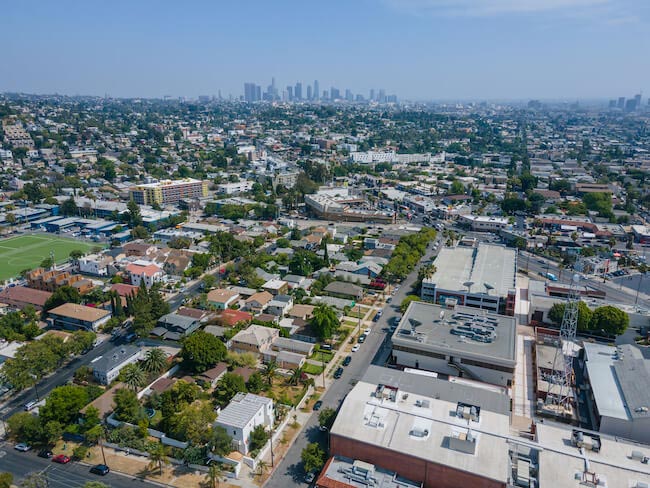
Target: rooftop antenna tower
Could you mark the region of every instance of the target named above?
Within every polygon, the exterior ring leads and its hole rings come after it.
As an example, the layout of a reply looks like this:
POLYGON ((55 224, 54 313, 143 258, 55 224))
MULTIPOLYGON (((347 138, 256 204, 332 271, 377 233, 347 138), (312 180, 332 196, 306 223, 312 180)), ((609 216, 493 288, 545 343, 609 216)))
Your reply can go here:
POLYGON ((576 337, 580 297, 579 288, 580 276, 578 272, 579 265, 577 261, 574 267, 576 271, 572 278, 560 330, 560 341, 555 353, 553 364, 553 371, 554 377, 550 386, 547 398, 547 403, 551 403, 555 408, 558 414, 562 411, 570 412, 572 408, 573 396, 572 389, 573 363, 574 357, 571 349, 576 337))

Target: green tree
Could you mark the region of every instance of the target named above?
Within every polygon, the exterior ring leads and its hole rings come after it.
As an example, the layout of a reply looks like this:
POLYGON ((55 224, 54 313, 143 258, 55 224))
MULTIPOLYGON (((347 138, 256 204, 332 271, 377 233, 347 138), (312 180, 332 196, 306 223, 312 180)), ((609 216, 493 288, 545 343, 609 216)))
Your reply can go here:
POLYGON ((190 369, 198 373, 203 372, 215 365, 226 357, 226 348, 222 341, 213 335, 202 331, 197 331, 182 341, 182 345, 181 356, 190 369))
POLYGON ((452 195, 457 195, 464 194, 465 192, 465 188, 463 184, 458 180, 454 180, 451 185, 449 193, 452 195))
POLYGON ((145 383, 146 379, 144 372, 139 365, 135 363, 132 363, 125 366, 120 372, 120 378, 122 382, 135 391, 145 383))
POLYGON ((6 426, 11 437, 21 441, 30 443, 39 442, 42 438, 43 433, 40 418, 28 412, 18 412, 7 419, 6 426))
MULTIPOLYGON (((582 332, 590 330, 591 325, 592 315, 593 313, 584 301, 580 301, 578 304, 578 318, 577 329, 582 332)), ((555 303, 549 311, 548 316, 551 321, 556 324, 561 325, 563 318, 566 305, 565 303, 555 303)))
POLYGON ((314 309, 309 323, 314 333, 321 339, 326 339, 331 338, 333 334, 339 327, 339 320, 333 308, 325 304, 318 304, 314 309))
POLYGON ((266 381, 269 386, 271 386, 274 378, 277 372, 277 368, 278 368, 277 364, 275 360, 272 360, 265 364, 263 369, 262 374, 266 381))
POLYGON ((242 376, 236 374, 231 372, 226 372, 217 384, 214 394, 217 403, 223 406, 227 405, 237 392, 246 392, 247 390, 245 382, 242 376))
POLYGON ((401 313, 405 313, 407 309, 411 302, 416 301, 420 301, 420 297, 416 295, 407 295, 402 301, 400 305, 400 309, 401 313))
POLYGON ((46 301, 44 305, 44 311, 48 311, 65 303, 70 303, 81 304, 81 296, 76 288, 65 285, 64 286, 58 287, 46 301))
POLYGON ((220 479, 223 475, 223 469, 220 463, 211 463, 206 474, 206 481, 208 482, 209 488, 218 488, 220 485, 220 479))
POLYGON ((72 423, 78 417, 79 411, 89 402, 88 393, 84 387, 73 385, 65 385, 54 389, 49 395, 44 406, 39 410, 39 416, 44 425, 51 421, 56 421, 64 425, 72 423))
POLYGON ((149 454, 150 463, 148 467, 151 469, 157 467, 159 468, 159 475, 163 476, 162 475, 163 471, 163 465, 168 464, 168 458, 165 451, 164 445, 160 442, 156 442, 151 444, 147 450, 149 454))
POLYGON ((79 258, 83 257, 84 253, 83 251, 77 249, 73 249, 75 250, 70 251, 69 256, 71 259, 76 260, 81 259, 79 258))
POLYGON ((75 201, 73 196, 70 196, 70 198, 66 200, 61 204, 60 209, 61 214, 65 216, 73 216, 78 215, 78 209, 75 201))
POLYGON ((110 488, 110 486, 98 481, 87 481, 83 486, 83 488, 110 488))
POLYGON ((47 477, 44 473, 38 472, 34 472, 27 475, 22 481, 19 486, 21 488, 49 488, 49 483, 47 477))
POLYGON ((270 435, 263 424, 259 424, 250 432, 249 446, 251 451, 256 451, 262 448, 270 438, 270 435))
POLYGON ((247 390, 252 393, 258 393, 262 391, 266 386, 263 379, 261 374, 258 371, 250 376, 246 384, 247 390))
POLYGON ((139 205, 133 200, 129 200, 127 204, 128 217, 128 221, 131 227, 135 228, 139 226, 142 226, 143 222, 141 214, 139 205))
POLYGON ((336 417, 336 411, 332 408, 328 407, 321 410, 318 415, 319 425, 328 429, 329 430, 333 424, 336 417))
POLYGON ((161 348, 156 347, 148 350, 142 363, 144 371, 151 373, 159 373, 165 369, 167 365, 167 355, 161 348))
POLYGON ((228 434, 225 428, 217 426, 212 429, 211 433, 211 437, 208 443, 209 448, 211 451, 219 456, 225 456, 230 453, 233 449, 232 444, 232 438, 228 434))
POLYGON ((590 327, 593 331, 597 332, 604 331, 607 335, 615 336, 623 334, 629 325, 629 315, 625 312, 613 306, 607 305, 609 306, 598 307, 594 312, 592 316, 590 327))
POLYGON ((325 453, 318 443, 310 443, 301 451, 301 459, 303 463, 304 469, 307 472, 316 472, 321 470, 325 462, 325 453))
POLYGON ((0 473, 0 488, 11 488, 13 484, 13 476, 11 473, 7 472, 4 472, 0 473))
POLYGON ((136 423, 141 413, 142 409, 136 394, 133 390, 132 390, 122 388, 115 391, 113 399, 115 406, 114 411, 117 419, 131 423, 136 423))
POLYGON ((195 403, 186 407, 172 418, 171 423, 172 428, 171 432, 174 438, 190 441, 194 445, 202 445, 207 443, 211 439, 210 425, 214 422, 216 415, 210 403, 195 403))

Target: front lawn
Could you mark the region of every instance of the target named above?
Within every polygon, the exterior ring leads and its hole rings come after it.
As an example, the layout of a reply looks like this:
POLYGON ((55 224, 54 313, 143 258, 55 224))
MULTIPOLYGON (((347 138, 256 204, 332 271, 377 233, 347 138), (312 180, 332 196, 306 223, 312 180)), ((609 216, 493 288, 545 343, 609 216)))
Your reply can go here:
POLYGON ((303 371, 308 374, 317 375, 321 374, 323 370, 324 369, 322 365, 316 365, 309 363, 305 363, 303 367, 303 371))

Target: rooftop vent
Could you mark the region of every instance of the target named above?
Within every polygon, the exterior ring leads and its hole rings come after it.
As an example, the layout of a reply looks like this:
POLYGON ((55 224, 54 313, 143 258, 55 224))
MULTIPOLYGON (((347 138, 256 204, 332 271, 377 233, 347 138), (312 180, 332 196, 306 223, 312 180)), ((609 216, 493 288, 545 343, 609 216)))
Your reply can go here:
POLYGON ((415 428, 410 431, 410 435, 417 438, 423 438, 428 437, 429 433, 428 429, 423 429, 415 428))

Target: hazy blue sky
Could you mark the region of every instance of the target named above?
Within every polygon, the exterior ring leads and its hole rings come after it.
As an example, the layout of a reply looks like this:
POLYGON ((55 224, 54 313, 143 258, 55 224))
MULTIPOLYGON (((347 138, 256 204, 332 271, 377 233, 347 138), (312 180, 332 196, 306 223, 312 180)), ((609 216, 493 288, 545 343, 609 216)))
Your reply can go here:
POLYGON ((241 95, 244 81, 255 81, 265 86, 273 75, 281 87, 299 80, 309 84, 318 79, 322 90, 333 86, 367 94, 369 89, 382 87, 405 98, 425 99, 566 98, 589 98, 630 96, 642 89, 650 95, 650 0, 333 0, 326 2, 279 0, 180 1, 148 0, 111 1, 21 0, 2 3, 0 10, 0 91, 128 96, 196 95, 205 94, 241 95))

